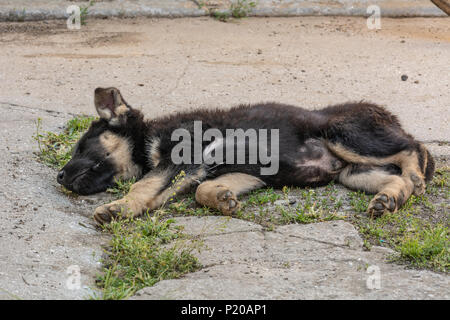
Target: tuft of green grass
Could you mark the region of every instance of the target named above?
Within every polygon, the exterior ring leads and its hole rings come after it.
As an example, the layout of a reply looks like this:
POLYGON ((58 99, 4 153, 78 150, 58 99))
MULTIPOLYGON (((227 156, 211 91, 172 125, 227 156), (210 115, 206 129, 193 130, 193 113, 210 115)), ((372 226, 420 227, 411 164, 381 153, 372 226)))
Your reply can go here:
POLYGON ((448 188, 450 187, 450 167, 443 167, 436 170, 435 173, 433 180, 431 185, 443 188, 445 187, 448 188))
POLYGON ((242 18, 246 17, 251 13, 252 9, 256 7, 256 1, 242 0, 236 0, 231 4, 230 9, 232 17, 237 18, 242 18))
POLYGON ((427 189, 426 192, 435 196, 437 196, 442 195, 447 201, 450 197, 450 167, 446 166, 448 167, 443 167, 436 170, 432 182, 427 185, 427 189))
POLYGON ((128 180, 124 180, 120 178, 119 179, 115 179, 115 185, 112 187, 107 189, 106 193, 107 192, 112 194, 118 199, 122 198, 129 193, 130 190, 132 185, 136 182, 136 178, 134 177, 128 180))
POLYGON ((449 246, 450 240, 448 227, 441 224, 433 226, 422 226, 410 232, 406 232, 399 240, 399 244, 395 248, 400 254, 397 260, 411 263, 413 265, 421 268, 426 267, 440 271, 446 272, 450 271, 450 253, 449 246))
POLYGON ((116 220, 104 227, 104 231, 111 234, 110 246, 105 250, 108 257, 104 264, 104 268, 102 274, 98 276, 97 283, 102 292, 101 296, 94 296, 95 299, 125 299, 131 296, 138 290, 142 288, 152 286, 161 280, 177 278, 187 273, 199 270, 201 266, 196 257, 192 254, 194 250, 199 250, 200 244, 195 241, 187 241, 180 230, 172 227, 174 219, 164 219, 159 215, 151 216, 147 215, 140 219, 129 218, 124 220, 116 220))
POLYGON ((232 17, 236 19, 240 19, 248 16, 255 7, 256 7, 257 3, 256 1, 242 0, 234 0, 231 4, 228 10, 224 11, 215 10, 211 12, 211 16, 220 21, 225 22, 229 20, 232 17))
POLYGON ((7 17, 6 15, 6 21, 11 21, 24 22, 26 17, 26 8, 23 8, 21 11, 14 8, 10 11, 9 12, 7 17))
POLYGON ((344 216, 340 216, 335 212, 331 212, 320 207, 316 208, 315 205, 307 208, 297 209, 296 212, 295 220, 297 223, 306 224, 311 223, 328 221, 337 220, 342 220, 344 216))
POLYGON ((266 188, 264 189, 259 189, 252 192, 250 194, 247 199, 245 203, 246 206, 251 205, 261 205, 269 203, 273 203, 281 198, 280 194, 275 193, 273 188, 266 188))
POLYGON ((225 11, 213 11, 211 14, 211 16, 218 20, 223 22, 227 22, 230 18, 231 14, 229 12, 225 11))
POLYGON ((365 193, 361 191, 356 191, 358 192, 349 192, 348 196, 350 200, 350 204, 355 212, 360 213, 368 212, 367 211, 370 201, 373 196, 369 196, 365 194, 365 193))
POLYGON ((67 122, 62 133, 42 132, 42 122, 41 118, 38 118, 36 124, 36 133, 33 137, 37 142, 39 147, 38 158, 41 162, 54 169, 59 169, 65 165, 71 158, 73 147, 82 135, 89 127, 95 118, 87 116, 77 116, 67 122))
POLYGON ((341 220, 345 217, 337 214, 337 212, 328 210, 319 205, 313 204, 314 205, 306 206, 301 205, 294 207, 279 207, 278 209, 280 212, 281 216, 278 220, 279 224, 285 224, 294 223, 305 224, 336 220, 341 220))

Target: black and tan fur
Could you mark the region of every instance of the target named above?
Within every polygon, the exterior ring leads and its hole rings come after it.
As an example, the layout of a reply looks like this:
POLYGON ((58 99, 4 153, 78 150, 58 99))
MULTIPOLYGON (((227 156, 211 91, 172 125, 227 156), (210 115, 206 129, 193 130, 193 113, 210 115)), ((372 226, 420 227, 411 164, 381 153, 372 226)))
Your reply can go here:
MULTIPOLYGON (((198 203, 215 208, 227 215, 232 215, 239 207, 238 195, 265 186, 322 186, 334 180, 350 188, 376 194, 369 205, 368 213, 376 217, 387 211, 394 212, 400 208, 412 194, 419 195, 425 192, 425 183, 431 179, 434 172, 434 160, 425 147, 402 129, 397 118, 383 108, 369 103, 350 103, 328 107, 322 110, 310 111, 294 106, 271 103, 238 106, 227 110, 199 110, 171 115, 157 119, 144 120, 142 113, 127 104, 118 90, 114 88, 96 88, 94 102, 101 120, 93 122, 87 133, 81 138, 74 149, 73 158, 58 174, 58 182, 77 193, 90 194, 103 191, 114 183, 115 179, 136 177, 138 180, 124 198, 99 207, 95 210, 94 219, 100 223, 108 222, 121 213, 136 216, 146 211, 158 208, 174 195, 196 189, 195 199, 198 203), (171 150, 178 142, 170 140, 174 129, 183 128, 192 133, 194 121, 202 121, 203 129, 215 128, 223 132, 227 129, 279 129, 279 172, 274 175, 260 175, 261 164, 189 164, 175 165, 171 159, 171 150), (175 179, 180 172, 186 173, 181 179, 175 179)), ((211 142, 203 142, 203 150, 211 142)))

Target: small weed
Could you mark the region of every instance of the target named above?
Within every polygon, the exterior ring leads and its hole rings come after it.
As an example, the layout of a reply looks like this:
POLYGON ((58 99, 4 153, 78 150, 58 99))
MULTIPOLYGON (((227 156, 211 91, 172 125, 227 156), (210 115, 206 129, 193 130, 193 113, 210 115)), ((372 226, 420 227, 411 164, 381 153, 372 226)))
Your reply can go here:
POLYGON ((241 0, 237 0, 232 3, 230 7, 231 15, 235 18, 241 18, 246 17, 251 13, 252 9, 256 7, 256 3, 255 1, 241 0))
POLYGON ((115 179, 115 185, 107 190, 107 192, 113 194, 117 199, 122 198, 129 193, 131 186, 136 182, 136 178, 134 176, 133 178, 129 180, 115 179))
MULTIPOLYGON (((193 196, 192 195, 184 198, 176 199, 176 201, 170 204, 168 208, 174 213, 184 214, 184 213, 194 209, 192 209, 192 207, 195 203, 193 196)), ((192 214, 195 215, 197 214, 192 214)))
POLYGON ((96 1, 92 0, 85 6, 80 6, 80 21, 81 25, 86 25, 86 20, 89 12, 89 8, 93 6, 96 3, 94 2, 96 1))
POLYGON ((344 218, 338 215, 334 212, 330 212, 322 207, 317 207, 314 205, 311 206, 306 208, 297 208, 296 212, 295 221, 298 223, 305 224, 317 222, 329 221, 336 220, 340 220, 344 218))
POLYGON ((211 16, 218 20, 223 22, 227 22, 229 19, 231 15, 229 12, 225 11, 213 11, 211 14, 211 16))
POLYGON ((11 21, 24 22, 26 17, 26 10, 24 7, 21 11, 14 9, 9 12, 7 18, 6 16, 6 21, 11 21))
POLYGON ((444 167, 436 170, 431 186, 442 187, 440 188, 446 187, 450 187, 450 167, 444 167))
POLYGON ((19 14, 18 15, 17 21, 22 22, 26 21, 25 20, 26 14, 26 10, 27 9, 23 8, 21 13, 19 14))

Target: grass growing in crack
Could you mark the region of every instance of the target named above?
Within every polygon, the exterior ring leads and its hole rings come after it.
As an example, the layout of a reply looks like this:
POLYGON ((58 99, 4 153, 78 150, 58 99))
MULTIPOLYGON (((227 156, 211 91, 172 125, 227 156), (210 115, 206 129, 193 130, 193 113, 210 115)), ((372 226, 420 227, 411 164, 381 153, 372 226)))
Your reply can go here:
POLYGON ((237 18, 242 18, 246 17, 251 13, 252 9, 256 7, 256 1, 240 0, 236 0, 231 4, 230 9, 232 17, 237 18))
POLYGON ((242 0, 234 0, 230 5, 229 10, 223 11, 215 10, 211 12, 211 16, 220 21, 224 22, 228 21, 232 17, 236 19, 240 19, 248 16, 251 12, 256 6, 257 2, 256 1, 242 0))
POLYGON ((89 11, 90 7, 94 6, 95 2, 96 1, 92 0, 85 6, 80 6, 80 21, 81 25, 86 25, 86 21, 89 11))
POLYGON ((200 269, 201 265, 192 252, 199 249, 199 243, 194 241, 187 241, 179 228, 173 228, 174 219, 162 219, 163 214, 156 214, 151 217, 147 214, 145 218, 139 219, 130 218, 114 222, 104 227, 104 231, 112 235, 110 244, 106 251, 108 257, 104 263, 104 270, 97 280, 97 284, 102 291, 102 295, 92 297, 96 299, 125 299, 131 296, 138 290, 142 288, 152 286, 160 280, 178 278, 183 275, 200 269))
POLYGON ((54 169, 59 169, 62 167, 71 159, 72 149, 81 136, 89 127, 95 118, 87 116, 78 116, 68 121, 62 133, 42 132, 42 122, 41 118, 38 118, 36 124, 36 134, 32 137, 37 141, 39 149, 38 157, 41 162, 54 169))
POLYGON ((10 11, 6 17, 6 21, 11 21, 24 22, 26 17, 26 8, 23 8, 21 11, 14 8, 14 9, 10 11))

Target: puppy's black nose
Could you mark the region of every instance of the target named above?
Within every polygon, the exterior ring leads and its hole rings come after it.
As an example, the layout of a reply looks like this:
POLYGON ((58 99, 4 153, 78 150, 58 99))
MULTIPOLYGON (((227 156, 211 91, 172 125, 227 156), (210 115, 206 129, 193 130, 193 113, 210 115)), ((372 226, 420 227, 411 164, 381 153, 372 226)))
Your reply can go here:
POLYGON ((62 184, 62 182, 64 178, 65 173, 64 170, 61 170, 57 175, 57 182, 61 184, 62 184))

